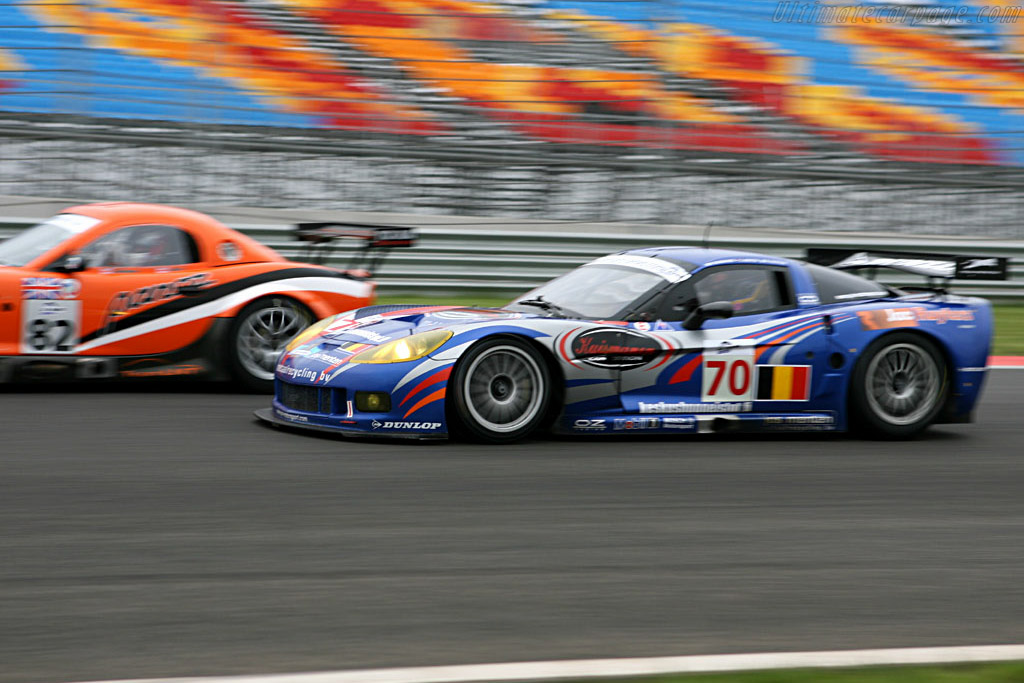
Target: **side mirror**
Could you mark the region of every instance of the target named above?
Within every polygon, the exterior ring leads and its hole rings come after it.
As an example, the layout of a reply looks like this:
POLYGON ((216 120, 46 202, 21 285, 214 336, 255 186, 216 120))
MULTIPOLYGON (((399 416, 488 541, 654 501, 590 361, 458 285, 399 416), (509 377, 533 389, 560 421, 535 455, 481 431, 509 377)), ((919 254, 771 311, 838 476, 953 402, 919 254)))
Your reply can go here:
POLYGON ((684 329, 689 330, 699 330, 707 319, 727 319, 732 317, 734 313, 732 302, 722 301, 716 302, 710 302, 699 306, 690 313, 683 322, 684 329))
POLYGON ((85 259, 81 254, 70 254, 63 259, 63 260, 56 268, 59 272, 70 273, 75 273, 84 271, 87 266, 85 259))

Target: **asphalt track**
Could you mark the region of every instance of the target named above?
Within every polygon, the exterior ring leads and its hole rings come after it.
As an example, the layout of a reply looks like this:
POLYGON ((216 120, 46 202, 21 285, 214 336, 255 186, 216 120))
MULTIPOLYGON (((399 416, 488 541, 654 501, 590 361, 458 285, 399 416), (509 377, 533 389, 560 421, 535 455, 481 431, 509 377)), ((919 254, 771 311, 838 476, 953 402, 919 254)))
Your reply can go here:
POLYGON ((801 435, 760 439, 549 439, 499 449, 460 444, 371 443, 301 435, 261 426, 250 415, 268 399, 203 385, 102 388, 0 389, 0 681, 28 682, 282 672, 530 660, 1011 643, 1024 641, 1024 425, 1021 415, 1024 370, 992 371, 976 424, 934 428, 921 440, 901 444, 801 435))

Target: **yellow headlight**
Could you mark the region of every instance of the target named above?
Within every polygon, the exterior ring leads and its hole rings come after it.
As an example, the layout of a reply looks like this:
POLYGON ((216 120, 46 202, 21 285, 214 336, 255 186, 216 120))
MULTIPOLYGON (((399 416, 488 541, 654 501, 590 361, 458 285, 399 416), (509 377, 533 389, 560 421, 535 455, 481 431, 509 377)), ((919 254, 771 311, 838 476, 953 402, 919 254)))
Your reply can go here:
POLYGON ((393 363, 420 359, 438 348, 452 336, 454 332, 447 330, 434 330, 413 335, 389 342, 357 354, 350 359, 349 363, 393 363))
POLYGON ((324 330, 328 325, 334 321, 336 316, 329 316, 323 319, 307 328, 290 341, 285 348, 286 351, 290 351, 310 341, 324 330))

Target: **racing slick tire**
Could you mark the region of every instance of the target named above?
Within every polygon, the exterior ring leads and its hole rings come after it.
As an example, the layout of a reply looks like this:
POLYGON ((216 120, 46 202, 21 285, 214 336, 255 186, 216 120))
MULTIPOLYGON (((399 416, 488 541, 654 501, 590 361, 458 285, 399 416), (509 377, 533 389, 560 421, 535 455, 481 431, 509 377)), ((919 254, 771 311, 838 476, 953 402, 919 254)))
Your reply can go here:
POLYGON ((227 354, 230 371, 237 384, 248 392, 272 393, 275 370, 278 358, 288 343, 304 329, 314 322, 312 313, 307 307, 291 298, 280 296, 274 296, 256 300, 244 307, 236 317, 229 330, 227 342, 227 354))
POLYGON ((512 443, 527 437, 546 422, 552 395, 551 373, 541 353, 527 341, 514 337, 494 337, 482 341, 471 347, 456 365, 449 383, 449 421, 455 435, 475 441, 496 444, 512 443))
POLYGON ((869 345, 855 366, 851 381, 850 405, 852 424, 868 435, 876 438, 905 439, 917 435, 931 424, 945 404, 948 391, 948 375, 946 363, 941 353, 934 343, 919 335, 904 333, 893 333, 877 339, 869 345))

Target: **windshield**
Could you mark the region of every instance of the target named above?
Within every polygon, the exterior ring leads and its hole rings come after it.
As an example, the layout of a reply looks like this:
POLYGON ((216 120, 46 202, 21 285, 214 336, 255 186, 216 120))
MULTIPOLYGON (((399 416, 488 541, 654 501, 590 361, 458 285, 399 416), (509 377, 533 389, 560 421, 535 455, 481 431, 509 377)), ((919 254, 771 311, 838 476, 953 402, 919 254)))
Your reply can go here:
POLYGON ((99 219, 73 214, 59 214, 0 243, 0 266, 23 266, 60 244, 71 236, 78 234, 98 223, 99 219))
POLYGON ((572 271, 518 298, 508 306, 521 310, 527 310, 517 302, 541 299, 550 304, 561 313, 575 317, 599 319, 612 319, 634 302, 667 282, 664 278, 655 273, 624 266, 588 264, 572 271))

